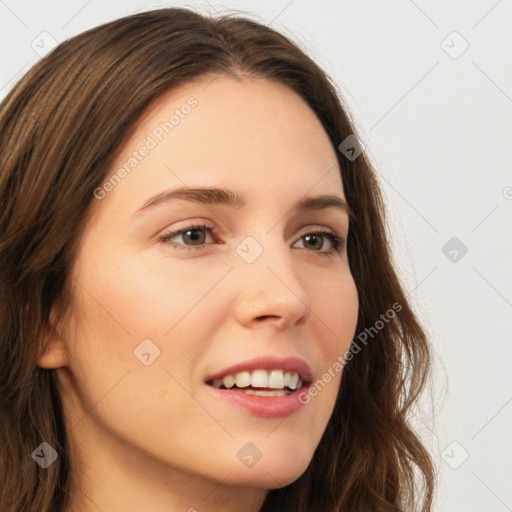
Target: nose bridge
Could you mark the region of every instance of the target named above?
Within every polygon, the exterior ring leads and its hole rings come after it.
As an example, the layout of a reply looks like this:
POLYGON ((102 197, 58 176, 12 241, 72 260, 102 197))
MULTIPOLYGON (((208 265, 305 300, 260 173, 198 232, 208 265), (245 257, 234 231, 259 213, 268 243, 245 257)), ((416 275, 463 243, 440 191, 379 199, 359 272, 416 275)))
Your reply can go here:
POLYGON ((284 240, 278 229, 274 229, 267 232, 261 230, 245 237, 236 248, 238 261, 236 267, 236 279, 240 280, 238 286, 240 313, 245 322, 257 317, 277 317, 287 324, 295 322, 309 314, 311 304, 309 295, 297 273, 297 267, 293 261, 293 256, 288 242, 284 240))

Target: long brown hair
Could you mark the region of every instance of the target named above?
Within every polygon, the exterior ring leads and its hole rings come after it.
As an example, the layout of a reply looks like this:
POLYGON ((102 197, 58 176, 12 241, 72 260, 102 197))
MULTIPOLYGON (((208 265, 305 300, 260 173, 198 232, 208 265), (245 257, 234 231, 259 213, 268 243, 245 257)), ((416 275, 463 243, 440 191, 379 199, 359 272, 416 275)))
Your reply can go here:
POLYGON ((154 100, 174 87, 200 77, 220 75, 261 77, 284 84, 299 94, 318 116, 338 156, 346 199, 353 211, 347 243, 348 258, 360 299, 357 333, 372 327, 395 303, 401 306, 345 366, 335 409, 311 462, 303 475, 290 485, 269 491, 261 510, 285 512, 380 511, 431 510, 435 472, 428 453, 408 423, 410 412, 429 375, 430 355, 426 335, 409 304, 392 262, 387 237, 384 205, 372 165, 364 152, 358 158, 348 158, 337 148, 350 134, 357 134, 339 92, 326 74, 287 37, 261 24, 239 16, 207 17, 188 9, 170 8, 140 13, 105 24, 65 41, 39 62, 14 86, 0 107, 0 361, 0 509, 4 512, 60 512, 69 501, 71 468, 65 424, 54 371, 41 368, 35 363, 43 352, 51 305, 71 303, 66 295, 69 272, 94 192, 108 173, 110 165, 139 118, 154 100), (44 470, 30 456, 44 440, 58 452, 58 459, 44 470))

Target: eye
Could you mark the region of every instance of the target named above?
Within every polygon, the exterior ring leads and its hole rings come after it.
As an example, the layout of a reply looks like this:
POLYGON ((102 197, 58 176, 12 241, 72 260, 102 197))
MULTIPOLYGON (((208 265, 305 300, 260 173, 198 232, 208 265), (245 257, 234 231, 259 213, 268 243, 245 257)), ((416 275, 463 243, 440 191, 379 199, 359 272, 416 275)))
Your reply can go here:
POLYGON ((323 251, 317 250, 313 251, 325 256, 333 256, 340 253, 344 245, 344 240, 339 237, 336 233, 329 231, 321 230, 319 231, 315 231, 309 232, 302 236, 299 241, 305 240, 307 244, 315 246, 321 249, 323 248, 325 239, 329 240, 331 247, 328 251, 323 251))
POLYGON ((160 241, 170 243, 174 238, 183 237, 183 240, 190 240, 193 245, 178 244, 174 244, 175 249, 184 249, 185 247, 189 250, 199 250, 204 248, 203 244, 206 237, 206 235, 201 235, 201 231, 212 234, 214 230, 214 226, 210 226, 205 223, 198 225, 192 225, 182 228, 178 228, 166 233, 160 237, 160 241))
MULTIPOLYGON (((205 249, 207 235, 211 235, 215 231, 215 227, 204 223, 202 224, 196 224, 174 229, 162 235, 159 240, 164 243, 168 243, 174 246, 175 250, 200 250, 205 249), (183 243, 176 243, 172 241, 177 238, 181 238, 183 243), (190 246, 187 242, 191 242, 190 246)), ((333 256, 340 253, 344 245, 345 241, 334 232, 323 230, 314 230, 301 236, 297 242, 303 241, 314 248, 313 252, 326 256, 333 256), (327 251, 323 250, 325 243, 327 239, 331 246, 327 251)))

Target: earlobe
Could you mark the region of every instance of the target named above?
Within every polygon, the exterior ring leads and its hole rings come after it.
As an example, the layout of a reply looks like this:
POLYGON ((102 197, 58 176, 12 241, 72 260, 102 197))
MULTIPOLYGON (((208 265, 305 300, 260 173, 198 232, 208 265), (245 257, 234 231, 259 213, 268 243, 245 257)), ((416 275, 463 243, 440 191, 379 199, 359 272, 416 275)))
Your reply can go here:
POLYGON ((39 358, 36 364, 42 368, 49 369, 55 369, 66 365, 67 361, 67 355, 62 342, 59 339, 59 341, 47 343, 47 344, 43 353, 39 358))
POLYGON ((65 349, 65 343, 58 327, 57 316, 54 308, 53 307, 50 313, 49 324, 44 333, 44 351, 38 359, 37 364, 39 367, 47 369, 55 369, 67 365, 67 353, 65 349))

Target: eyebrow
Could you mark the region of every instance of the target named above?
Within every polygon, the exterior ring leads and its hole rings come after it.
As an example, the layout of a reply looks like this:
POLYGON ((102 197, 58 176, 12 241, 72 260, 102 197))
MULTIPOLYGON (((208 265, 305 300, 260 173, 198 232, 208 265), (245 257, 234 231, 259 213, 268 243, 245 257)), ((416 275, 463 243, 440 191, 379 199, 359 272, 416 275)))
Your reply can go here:
MULTIPOLYGON (((161 192, 147 199, 141 207, 136 211, 134 215, 138 215, 147 210, 169 202, 175 199, 181 199, 208 205, 220 205, 229 206, 236 209, 240 209, 244 207, 247 202, 244 196, 237 192, 224 188, 198 187, 182 187, 180 188, 161 192)), ((305 197, 300 199, 293 205, 291 209, 299 212, 320 210, 330 208, 336 209, 346 214, 351 218, 354 218, 354 212, 348 204, 345 199, 334 195, 322 195, 314 197, 305 197)))

